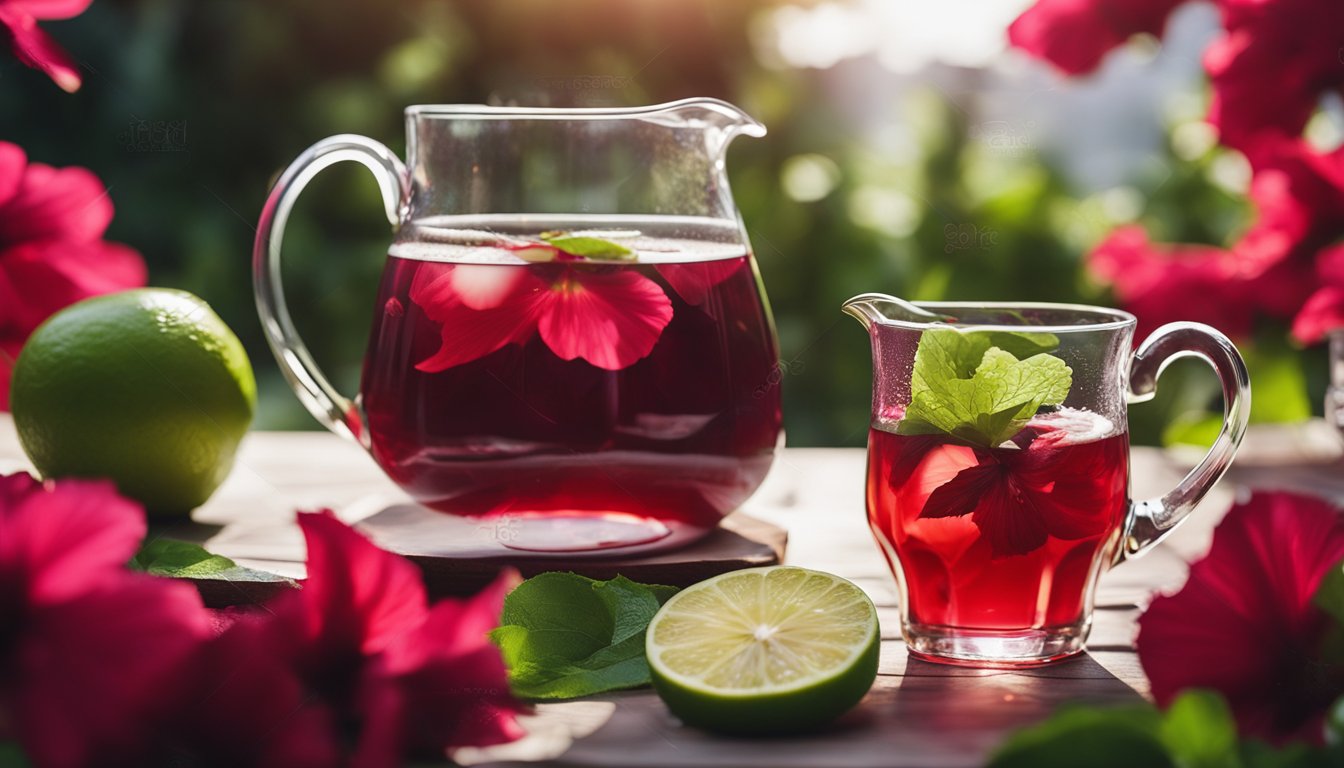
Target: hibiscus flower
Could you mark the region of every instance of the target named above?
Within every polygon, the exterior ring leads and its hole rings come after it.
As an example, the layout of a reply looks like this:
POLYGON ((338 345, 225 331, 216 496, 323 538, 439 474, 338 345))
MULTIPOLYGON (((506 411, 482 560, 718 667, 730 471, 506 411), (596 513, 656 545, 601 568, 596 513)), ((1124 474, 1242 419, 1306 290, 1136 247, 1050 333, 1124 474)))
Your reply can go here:
MULTIPOLYGON (((423 372, 438 372, 481 358, 509 344, 524 344, 536 335, 562 360, 581 359, 598 368, 615 371, 627 368, 650 354, 673 315, 673 304, 660 284, 628 267, 565 261, 525 266, 458 264, 426 264, 421 266, 410 286, 410 299, 433 321, 441 324, 441 348, 415 366, 423 372)), ((729 260, 660 265, 659 271, 678 295, 691 306, 704 303, 712 287, 744 268, 745 260, 729 260)))
POLYGON ((0 624, 0 731, 0 738, 16 738, 36 766, 114 765, 140 747, 141 725, 180 664, 210 631, 206 613, 193 586, 130 572, 125 567, 146 533, 143 511, 117 494, 111 483, 73 480, 42 484, 23 473, 0 478, 0 624))
MULTIPOLYGON (((1073 541, 1099 535, 1117 522, 1104 511, 1117 508, 1114 500, 1123 496, 1125 489, 1101 481, 1109 477, 1123 483, 1123 474, 1112 470, 1116 456, 1107 443, 1067 444, 1068 433, 1063 430, 1033 427, 1019 434, 1020 447, 974 448, 977 464, 963 469, 929 495, 919 517, 933 519, 969 515, 996 558, 1028 554, 1046 543, 1048 537, 1073 541)), ((908 463, 895 467, 893 471, 909 476, 908 463)))
MULTIPOLYGON (((59 169, 36 163, 29 163, 23 150, 14 144, 0 142, 0 410, 7 409, 11 367, 28 335, 48 316, 68 305, 87 297, 145 285, 147 271, 141 256, 129 247, 101 240, 114 212, 103 184, 86 169, 72 167, 59 169)), ((9 0, 0 0, 1 11, 9 0)))
POLYGON ((79 89, 81 80, 76 63, 52 38, 37 25, 38 20, 56 20, 72 18, 84 12, 92 0, 0 0, 0 37, 7 38, 16 57, 26 65, 44 72, 63 90, 73 93, 79 89))
POLYGON ((1221 144, 1242 150, 1254 160, 1265 138, 1298 137, 1324 94, 1344 92, 1344 64, 1340 59, 1344 46, 1344 4, 1334 0, 1220 0, 1226 32, 1207 47, 1203 60, 1213 88, 1208 119, 1219 131, 1221 144))
POLYGON ((1053 64, 1068 74, 1075 75, 1093 71, 1107 53, 1136 34, 1147 33, 1160 36, 1171 11, 1184 0, 1039 0, 1010 25, 1008 33, 1011 44, 1053 64))
POLYGON ((1344 560, 1344 518, 1337 509, 1320 499, 1282 492, 1254 494, 1248 502, 1234 506, 1217 529, 1208 556, 1192 566, 1187 583, 1176 595, 1157 597, 1139 621, 1138 654, 1158 703, 1165 707, 1185 688, 1210 688, 1227 698, 1243 735, 1280 743, 1292 740, 1322 741, 1325 710, 1344 692, 1344 669, 1325 665, 1319 652, 1332 621, 1311 601, 1327 572, 1344 560))
POLYGON ((1294 319, 1291 333, 1302 344, 1312 344, 1322 341, 1330 331, 1344 327, 1344 244, 1322 251, 1317 261, 1317 273, 1323 285, 1311 294, 1294 319))
POLYGON ((524 707, 511 696, 501 655, 487 635, 497 624, 505 594, 518 580, 511 570, 468 601, 444 600, 429 607, 419 571, 410 561, 381 549, 327 512, 298 517, 308 548, 308 576, 303 588, 270 603, 271 646, 298 675, 311 706, 324 715, 334 743, 349 745, 350 764, 359 767, 396 766, 407 756, 442 757, 448 748, 496 744, 516 739, 522 732, 514 717, 524 707))
MULTIPOLYGON (((1208 119, 1219 131, 1222 144, 1242 151, 1255 160, 1263 140, 1299 136, 1323 94, 1344 92, 1344 69, 1340 63, 1340 51, 1344 49, 1344 5, 1334 0, 1217 0, 1225 31, 1205 51, 1204 62, 1213 90, 1208 119)), ((1170 12, 1184 0, 1039 0, 1009 27, 1010 43, 1074 75, 1093 71, 1108 52, 1139 32, 1161 35, 1170 12)))
POLYGON ((1234 337, 1249 336, 1254 318, 1250 307, 1251 283, 1235 253, 1211 246, 1195 245, 1160 245, 1150 242, 1142 227, 1126 226, 1115 230, 1087 256, 1087 265, 1093 275, 1110 285, 1120 303, 1139 319, 1137 337, 1142 338, 1160 325, 1174 321, 1196 321, 1206 323, 1234 337))

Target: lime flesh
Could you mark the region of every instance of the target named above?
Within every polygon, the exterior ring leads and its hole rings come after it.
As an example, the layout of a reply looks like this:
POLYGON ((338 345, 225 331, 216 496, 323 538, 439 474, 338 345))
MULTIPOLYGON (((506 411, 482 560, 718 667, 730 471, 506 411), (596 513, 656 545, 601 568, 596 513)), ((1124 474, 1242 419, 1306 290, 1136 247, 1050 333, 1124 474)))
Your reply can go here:
POLYGON ((856 585, 831 574, 794 567, 781 566, 734 571, 692 586, 672 597, 652 620, 646 636, 646 651, 654 686, 672 712, 689 725, 729 734, 763 734, 809 730, 821 727, 860 702, 876 678, 880 635, 876 611, 868 597, 856 585))

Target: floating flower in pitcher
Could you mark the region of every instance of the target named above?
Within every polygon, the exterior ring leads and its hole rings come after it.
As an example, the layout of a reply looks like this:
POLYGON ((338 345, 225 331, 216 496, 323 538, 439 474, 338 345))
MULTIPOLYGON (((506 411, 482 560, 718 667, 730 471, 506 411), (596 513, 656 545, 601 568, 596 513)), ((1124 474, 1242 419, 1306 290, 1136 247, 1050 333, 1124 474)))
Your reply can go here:
POLYGON ((1323 655, 1328 635, 1339 628, 1313 599, 1330 570, 1339 568, 1344 555, 1344 519, 1339 510, 1321 499, 1285 492, 1258 493, 1230 510, 1216 531, 1207 557, 1193 565, 1186 585, 1174 595, 1157 597, 1139 621, 1138 655, 1158 704, 1166 707, 1184 688, 1207 688, 1221 692, 1232 709, 1243 737, 1261 737, 1277 743, 1298 739, 1320 743, 1326 711, 1344 691, 1344 667, 1323 655))
POLYGON ((7 409, 11 368, 25 340, 44 319, 64 307, 87 297, 145 285, 147 268, 138 253, 128 247, 101 239, 114 213, 104 185, 91 172, 79 167, 57 168, 29 162, 22 148, 0 141, 0 410, 7 409))
POLYGON ((545 268, 491 265, 460 264, 426 267, 418 272, 410 290, 410 298, 432 320, 442 324, 440 350, 415 366, 423 372, 439 372, 485 356, 510 343, 524 343, 537 334, 558 357, 567 360, 582 359, 596 367, 608 370, 625 369, 650 353, 672 317, 672 304, 657 283, 635 272, 621 269, 588 269, 559 264, 545 268))
MULTIPOLYGON (((498 245, 531 264, 526 266, 462 264, 431 265, 417 272, 410 289, 410 298, 432 320, 441 324, 442 344, 437 353, 417 363, 416 369, 435 373, 478 359, 511 343, 524 344, 537 334, 556 355, 565 360, 581 359, 604 370, 622 370, 649 355, 673 316, 673 304, 660 284, 636 271, 606 263, 635 261, 636 252, 617 242, 580 233, 544 232, 536 239, 515 239, 498 245)), ((743 268, 746 260, 734 259, 653 266, 682 300, 695 307, 704 302, 711 289, 743 268)))

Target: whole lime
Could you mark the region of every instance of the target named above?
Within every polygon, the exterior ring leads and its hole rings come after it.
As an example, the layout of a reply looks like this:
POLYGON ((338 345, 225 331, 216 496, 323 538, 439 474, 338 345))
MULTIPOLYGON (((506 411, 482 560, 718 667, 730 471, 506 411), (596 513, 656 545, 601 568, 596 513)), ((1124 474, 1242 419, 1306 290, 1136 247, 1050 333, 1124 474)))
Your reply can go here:
POLYGON ((49 318, 29 338, 15 363, 11 387, 11 408, 21 445, 43 477, 100 477, 112 479, 122 493, 141 502, 152 517, 183 516, 206 501, 229 473, 239 443, 252 418, 256 401, 255 379, 245 351, 236 336, 202 299, 181 290, 146 288, 95 297, 76 303, 49 318))

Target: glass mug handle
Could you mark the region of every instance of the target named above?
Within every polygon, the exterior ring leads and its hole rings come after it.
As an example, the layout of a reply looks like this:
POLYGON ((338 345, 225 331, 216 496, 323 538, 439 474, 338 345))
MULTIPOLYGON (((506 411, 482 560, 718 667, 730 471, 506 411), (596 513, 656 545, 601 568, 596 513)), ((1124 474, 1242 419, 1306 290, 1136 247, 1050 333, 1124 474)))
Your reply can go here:
POLYGON ((1116 561, 1137 557, 1152 548, 1184 520, 1229 467, 1247 427, 1251 393, 1248 373, 1241 355, 1226 336, 1210 326, 1191 322, 1176 322, 1159 327, 1139 346, 1131 361, 1128 384, 1131 403, 1147 401, 1155 394, 1157 379, 1169 363, 1182 357, 1195 356, 1213 366, 1221 382, 1224 420, 1220 433, 1202 461, 1189 472, 1175 488, 1160 498, 1132 502, 1126 534, 1116 561))
POLYGON ((300 193, 316 174, 335 163, 353 161, 362 164, 372 172, 380 188, 388 220, 395 230, 401 222, 409 200, 410 185, 405 166, 397 156, 383 144, 362 136, 346 134, 322 139, 298 156, 282 174, 267 199, 260 218, 253 253, 253 274, 255 299, 267 342, 280 365, 281 372, 309 412, 327 428, 368 448, 368 433, 358 404, 338 393, 316 364, 293 324, 282 289, 280 258, 283 233, 290 212, 300 193))

